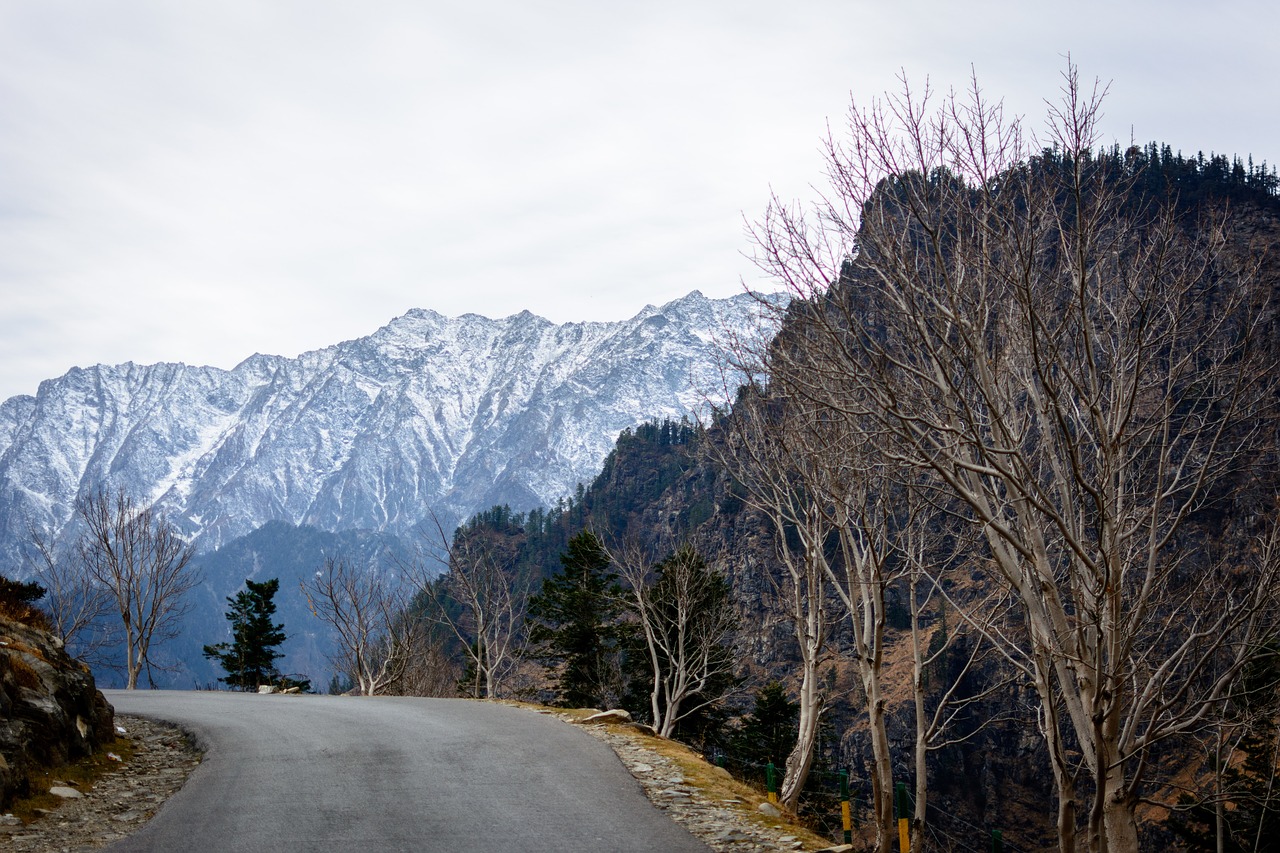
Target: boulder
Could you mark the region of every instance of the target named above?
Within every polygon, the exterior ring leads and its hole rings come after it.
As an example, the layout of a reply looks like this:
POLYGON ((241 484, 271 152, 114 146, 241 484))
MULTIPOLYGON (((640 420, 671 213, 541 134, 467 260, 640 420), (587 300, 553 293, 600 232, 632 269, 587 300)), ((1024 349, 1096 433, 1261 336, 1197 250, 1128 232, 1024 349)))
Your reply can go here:
POLYGON ((66 786, 52 786, 49 790, 49 794, 65 799, 79 799, 84 796, 81 792, 73 788, 66 786))
POLYGON ((594 714, 581 721, 584 723, 626 723, 631 721, 631 716, 626 710, 620 709, 613 709, 594 714))
POLYGON ((0 809, 6 807, 13 798, 30 793, 29 775, 37 769, 65 764, 87 756, 114 739, 114 711, 97 688, 88 666, 68 656, 57 638, 43 630, 0 616, 0 809))

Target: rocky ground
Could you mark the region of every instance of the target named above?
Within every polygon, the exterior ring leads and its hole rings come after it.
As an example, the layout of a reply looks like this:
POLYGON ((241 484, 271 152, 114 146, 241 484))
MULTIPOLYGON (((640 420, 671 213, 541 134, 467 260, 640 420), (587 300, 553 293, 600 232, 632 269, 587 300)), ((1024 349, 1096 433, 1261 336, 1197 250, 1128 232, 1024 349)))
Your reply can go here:
MULTIPOLYGON (((118 772, 106 775, 80 797, 67 799, 59 808, 25 827, 18 819, 0 814, 0 848, 15 853, 68 853, 99 848, 140 828, 183 783, 200 761, 200 754, 180 729, 142 718, 119 715, 115 719, 135 744, 135 757, 118 772)), ((653 748, 626 727, 586 724, 584 730, 607 743, 642 786, 652 802, 718 853, 768 853, 816 848, 808 835, 783 829, 752 817, 757 805, 741 795, 710 796, 702 787, 691 784, 678 764, 653 748)), ((572 723, 581 721, 561 714, 572 723)))
MULTIPOLYGON (((588 733, 606 742, 641 785, 652 802, 718 853, 773 853, 777 851, 846 851, 852 848, 831 845, 803 830, 782 826, 762 817, 760 798, 746 792, 744 786, 727 784, 732 777, 721 768, 705 768, 710 775, 722 774, 724 784, 704 785, 694 783, 678 763, 648 744, 654 742, 632 726, 590 723, 570 714, 558 714, 562 719, 579 724, 588 733)), ((778 817, 777 809, 772 809, 771 816, 778 817)))
POLYGON ((0 815, 0 848, 15 853, 60 853, 98 848, 129 834, 145 824, 165 800, 180 788, 200 760, 200 755, 182 731, 171 726, 142 718, 116 715, 116 723, 133 742, 135 751, 132 759, 118 771, 101 777, 91 790, 80 792, 80 796, 65 799, 57 809, 28 825, 9 815, 0 815))
POLYGON ((682 772, 672 761, 652 750, 639 745, 624 734, 611 733, 604 726, 586 726, 587 730, 610 745, 631 773, 640 783, 651 801, 718 853, 759 853, 805 849, 805 844, 795 835, 766 825, 751 823, 744 819, 744 806, 750 809, 750 805, 739 798, 720 800, 709 799, 699 788, 688 784, 682 772))

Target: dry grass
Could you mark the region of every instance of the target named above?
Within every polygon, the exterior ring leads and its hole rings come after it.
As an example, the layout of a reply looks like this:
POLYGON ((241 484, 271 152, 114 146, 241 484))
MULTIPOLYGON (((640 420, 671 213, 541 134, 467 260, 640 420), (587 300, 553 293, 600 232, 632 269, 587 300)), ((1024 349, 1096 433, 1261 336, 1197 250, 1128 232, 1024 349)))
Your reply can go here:
MULTIPOLYGON (((649 734, 634 725, 609 723, 604 726, 611 733, 626 737, 635 744, 665 757, 677 766, 684 777, 685 784, 696 789, 708 800, 737 812, 743 823, 766 827, 794 837, 809 851, 831 846, 832 841, 813 832, 791 815, 773 818, 758 812, 758 806, 767 800, 766 791, 733 778, 723 769, 710 764, 690 748, 678 742, 649 734)), ((550 708, 525 702, 505 702, 531 710, 556 714, 579 723, 595 713, 596 709, 568 709, 550 708)))
POLYGON ((10 670, 13 674, 17 686, 28 689, 37 689, 41 684, 41 680, 38 674, 21 658, 14 656, 9 659, 10 670))
POLYGON ((43 611, 31 604, 0 594, 0 617, 4 617, 19 623, 45 631, 51 631, 51 626, 48 617, 43 611))

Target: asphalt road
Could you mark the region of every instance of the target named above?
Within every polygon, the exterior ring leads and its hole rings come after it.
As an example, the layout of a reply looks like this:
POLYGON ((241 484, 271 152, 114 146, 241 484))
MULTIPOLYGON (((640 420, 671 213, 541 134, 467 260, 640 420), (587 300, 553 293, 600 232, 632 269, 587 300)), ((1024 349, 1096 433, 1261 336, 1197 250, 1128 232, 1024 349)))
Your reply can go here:
POLYGON ((183 787, 139 833, 105 848, 113 853, 136 851, 421 851, 523 851, 603 851, 659 853, 707 853, 709 849, 651 805, 608 746, 560 720, 513 707, 460 700, 378 697, 266 696, 222 692, 104 691, 117 711, 175 722, 195 734, 206 752, 204 760, 183 787))

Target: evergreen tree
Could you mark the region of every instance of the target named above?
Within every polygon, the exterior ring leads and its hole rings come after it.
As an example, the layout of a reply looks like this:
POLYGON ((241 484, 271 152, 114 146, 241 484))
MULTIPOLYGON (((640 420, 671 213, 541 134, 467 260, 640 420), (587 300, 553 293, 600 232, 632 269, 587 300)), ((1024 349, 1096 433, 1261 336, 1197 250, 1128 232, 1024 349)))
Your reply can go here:
POLYGON ((231 624, 232 642, 204 646, 203 653, 205 657, 216 659, 228 674, 220 679, 230 687, 248 691, 281 678, 273 663, 283 655, 274 649, 287 639, 281 624, 271 624, 276 608, 273 598, 279 587, 279 580, 274 578, 263 582, 246 581, 246 588, 227 600, 231 607, 225 616, 231 624))
POLYGON ((353 689, 354 685, 350 678, 335 672, 331 677, 327 690, 328 695, 343 695, 349 692, 353 689))
POLYGON ((30 582, 14 581, 0 575, 0 601, 16 605, 21 604, 33 604, 46 594, 46 589, 36 582, 30 582))
POLYGON ((766 685, 756 694, 752 711, 744 717, 738 730, 731 742, 730 750, 740 775, 746 778, 763 778, 763 767, 771 761, 780 768, 794 747, 799 709, 798 703, 788 698, 784 687, 780 682, 774 681, 766 685))
POLYGON ((562 573, 545 579, 539 592, 530 599, 528 611, 531 624, 529 637, 534 656, 541 661, 555 680, 558 702, 569 707, 589 707, 616 703, 621 693, 621 650, 627 631, 620 621, 622 610, 622 591, 617 582, 617 575, 610 570, 610 559, 595 534, 584 531, 571 539, 561 557, 562 573))
MULTIPOLYGON (((740 719, 737 730, 730 736, 726 752, 726 768, 737 777, 761 785, 766 782, 766 766, 773 762, 780 781, 786 759, 796 744, 799 703, 788 698, 784 684, 774 681, 767 684, 756 693, 752 710, 740 719)), ((812 765, 797 810, 823 832, 829 832, 839 827, 828 825, 832 815, 839 815, 839 808, 834 795, 837 790, 832 762, 839 740, 831 723, 825 717, 819 726, 812 765)))

